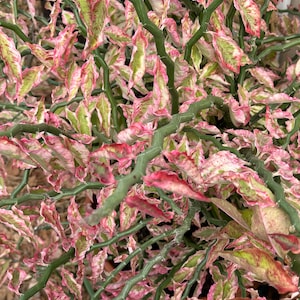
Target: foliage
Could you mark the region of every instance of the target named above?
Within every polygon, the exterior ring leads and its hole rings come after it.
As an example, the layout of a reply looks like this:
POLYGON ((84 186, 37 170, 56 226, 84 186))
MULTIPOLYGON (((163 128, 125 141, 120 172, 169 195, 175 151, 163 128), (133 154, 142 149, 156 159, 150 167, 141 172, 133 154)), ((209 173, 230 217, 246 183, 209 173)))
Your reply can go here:
POLYGON ((0 90, 1 97, 0 162, 1 283, 23 299, 28 299, 38 293, 44 293, 50 299, 187 299, 231 299, 238 297, 253 299, 265 299, 259 292, 256 282, 267 283, 288 299, 298 296, 300 239, 300 169, 299 156, 300 134, 300 64, 295 47, 300 44, 298 11, 288 14, 278 14, 275 1, 261 0, 197 0, 144 0, 67 0, 45 1, 46 15, 41 15, 33 0, 27 0, 27 7, 18 7, 15 0, 1 9, 0 46, 1 67, 0 90), (12 185, 10 173, 16 170, 22 172, 18 184, 12 185))

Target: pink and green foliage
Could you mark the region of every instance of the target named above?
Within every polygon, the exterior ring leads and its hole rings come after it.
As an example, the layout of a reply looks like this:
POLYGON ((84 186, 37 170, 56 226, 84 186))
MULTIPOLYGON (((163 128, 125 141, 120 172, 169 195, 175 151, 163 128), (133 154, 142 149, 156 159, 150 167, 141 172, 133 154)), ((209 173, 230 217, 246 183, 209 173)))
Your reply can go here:
POLYGON ((266 284, 276 290, 276 298, 295 299, 299 296, 300 254, 300 102, 299 17, 299 10, 290 15, 277 12, 276 1, 241 0, 213 0, 209 1, 167 0, 68 0, 44 1, 45 10, 40 9, 35 0, 28 0, 22 7, 11 1, 7 12, 1 2, 0 45, 1 72, 0 85, 0 284, 22 298, 27 300, 38 293, 52 299, 269 299, 260 292, 259 285, 266 284))

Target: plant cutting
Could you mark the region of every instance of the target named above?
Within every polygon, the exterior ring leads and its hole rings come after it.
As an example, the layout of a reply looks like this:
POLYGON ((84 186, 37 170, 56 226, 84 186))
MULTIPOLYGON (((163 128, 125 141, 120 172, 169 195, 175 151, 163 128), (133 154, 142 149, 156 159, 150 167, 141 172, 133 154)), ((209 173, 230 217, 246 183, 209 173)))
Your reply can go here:
POLYGON ((0 81, 0 266, 0 291, 23 299, 261 299, 295 299, 299 298, 300 254, 300 182, 299 143, 300 109, 299 11, 296 7, 276 8, 277 1, 241 0, 212 1, 68 0, 42 1, 42 6, 31 0, 22 5, 13 0, 6 4, 1 3, 0 40, 1 76, 0 81))

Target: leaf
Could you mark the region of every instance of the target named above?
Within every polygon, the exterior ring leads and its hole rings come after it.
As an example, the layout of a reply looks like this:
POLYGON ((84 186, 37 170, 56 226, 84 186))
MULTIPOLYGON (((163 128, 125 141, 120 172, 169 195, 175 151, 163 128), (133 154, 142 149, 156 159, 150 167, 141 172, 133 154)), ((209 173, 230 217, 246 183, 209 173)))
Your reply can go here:
POLYGON ((237 264, 240 268, 244 269, 254 275, 256 280, 262 282, 266 282, 270 285, 277 289, 280 294, 284 294, 290 292, 294 292, 298 291, 298 284, 299 278, 287 271, 279 261, 275 261, 268 253, 260 249, 256 248, 246 248, 242 250, 234 250, 231 252, 226 251, 220 252, 220 256, 224 258, 237 264))
POLYGON ((218 58, 221 65, 224 69, 228 69, 236 73, 239 73, 240 67, 251 62, 244 52, 230 36, 226 35, 222 30, 218 32, 210 32, 213 38, 212 41, 214 47, 218 58))
POLYGON ((243 198, 249 206, 259 205, 261 207, 272 207, 276 206, 275 198, 273 194, 258 177, 257 177, 255 173, 251 174, 253 172, 245 172, 237 175, 235 179, 233 180, 233 184, 237 187, 237 191, 243 198))
POLYGON ((177 174, 172 173, 168 173, 164 171, 157 171, 143 177, 144 183, 148 186, 152 186, 160 188, 177 194, 183 196, 192 198, 201 201, 210 202, 210 199, 205 196, 201 193, 200 192, 196 192, 191 188, 187 182, 181 179, 177 176, 177 174))
POLYGON ((219 198, 210 198, 210 201, 213 203, 224 212, 234 220, 240 225, 244 227, 245 229, 249 229, 249 227, 248 225, 243 218, 241 214, 235 206, 229 202, 223 199, 219 198))
POLYGON ((81 85, 82 78, 81 77, 81 68, 73 61, 70 66, 67 72, 65 79, 65 84, 68 91, 69 95, 67 100, 69 101, 76 96, 79 89, 81 85))
POLYGON ((269 235, 271 238, 272 239, 281 246, 284 251, 290 251, 295 254, 300 254, 300 238, 293 235, 284 234, 278 233, 272 233, 274 234, 269 234, 269 235))
POLYGON ((68 288, 71 293, 75 295, 76 299, 80 300, 82 299, 82 295, 81 291, 82 289, 82 285, 77 282, 76 281, 72 273, 68 271, 64 268, 62 268, 60 272, 62 277, 62 284, 68 288))
POLYGON ((30 218, 29 216, 25 216, 22 210, 20 210, 13 206, 12 210, 2 209, 0 209, 0 222, 6 226, 14 230, 24 237, 26 239, 30 241, 37 242, 36 236, 34 234, 30 218))
POLYGON ((111 105, 104 93, 103 93, 96 97, 92 99, 94 99, 96 104, 95 107, 100 124, 99 129, 100 132, 104 132, 104 134, 108 137, 110 137, 111 123, 111 105))
POLYGON ((91 96, 92 92, 92 91, 95 87, 97 78, 99 77, 95 64, 93 57, 94 56, 90 56, 90 58, 82 65, 81 70, 81 89, 85 98, 89 98, 91 96))
MULTIPOLYGON (((7 75, 11 82, 16 82, 17 86, 17 87, 21 84, 22 80, 22 71, 21 56, 17 49, 16 48, 12 38, 8 37, 2 30, 0 27, 0 56, 3 61, 5 65, 3 69, 4 73, 7 75)), ((17 88, 16 88, 17 91, 19 89, 17 88)))
POLYGON ((249 69, 249 71, 253 77, 254 77, 262 84, 269 88, 274 89, 274 81, 280 79, 280 76, 272 72, 272 71, 262 67, 255 67, 251 69, 249 69))
POLYGON ((182 172, 190 179, 197 184, 201 185, 203 182, 203 180, 201 176, 198 168, 196 164, 195 163, 194 159, 185 152, 181 152, 177 150, 175 150, 168 152, 164 152, 164 155, 170 163, 171 163, 182 172))
POLYGON ((129 66, 132 70, 131 77, 128 84, 129 88, 132 88, 135 84, 135 83, 140 81, 144 75, 145 73, 146 66, 145 62, 146 56, 146 49, 148 45, 148 41, 146 37, 143 32, 142 26, 139 26, 137 30, 132 38, 133 47, 131 59, 129 66))
POLYGON ((19 103, 23 101, 23 97, 28 94, 29 90, 30 92, 32 88, 33 87, 39 84, 41 80, 41 72, 43 71, 44 67, 43 65, 39 66, 35 66, 30 68, 26 68, 23 72, 22 74, 23 80, 18 93, 18 101, 19 103))
MULTIPOLYGON (((41 204, 40 213, 40 214, 44 219, 45 222, 51 225, 51 226, 59 236, 62 240, 66 238, 63 226, 62 225, 60 220, 60 216, 58 213, 54 202, 46 204, 44 200, 41 204)), ((63 249, 66 251, 69 249, 63 249)))
POLYGON ((155 204, 150 203, 150 199, 148 199, 145 197, 141 197, 137 195, 132 195, 134 196, 130 196, 126 197, 125 201, 128 206, 137 208, 138 210, 155 218, 161 219, 167 222, 171 220, 172 218, 165 213, 155 204))
POLYGON ((246 32, 250 34, 259 38, 260 37, 261 23, 261 17, 260 10, 257 4, 252 0, 234 0, 233 2, 236 9, 240 12, 245 28, 246 32))
POLYGON ((19 290, 21 286, 21 285, 26 278, 28 274, 23 270, 20 268, 19 267, 12 269, 8 270, 7 274, 8 280, 9 278, 8 289, 12 291, 18 295, 22 295, 21 294, 19 290))

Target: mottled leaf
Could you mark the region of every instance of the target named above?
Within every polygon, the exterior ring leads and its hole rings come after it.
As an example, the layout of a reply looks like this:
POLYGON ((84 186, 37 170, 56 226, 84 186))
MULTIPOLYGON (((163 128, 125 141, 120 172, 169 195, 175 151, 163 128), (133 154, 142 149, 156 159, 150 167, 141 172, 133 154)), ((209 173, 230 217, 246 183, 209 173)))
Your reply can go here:
POLYGON ((152 186, 160 188, 164 190, 170 191, 182 196, 188 197, 201 201, 209 202, 211 200, 202 194, 202 193, 194 191, 187 182, 181 179, 174 173, 168 173, 164 171, 157 171, 143 177, 144 182, 148 186, 152 186))
POLYGON ((260 37, 261 23, 261 16, 259 7, 255 1, 253 0, 234 0, 233 2, 236 9, 240 12, 245 28, 246 32, 259 38, 260 37))
POLYGON ((246 248, 241 250, 234 250, 231 252, 220 252, 221 257, 222 257, 237 264, 240 267, 253 274, 258 281, 266 282, 270 285, 277 289, 280 294, 284 294, 290 292, 294 292, 298 291, 298 284, 299 278, 288 271, 283 266, 280 262, 275 260, 266 252, 260 249, 256 248, 246 248))

